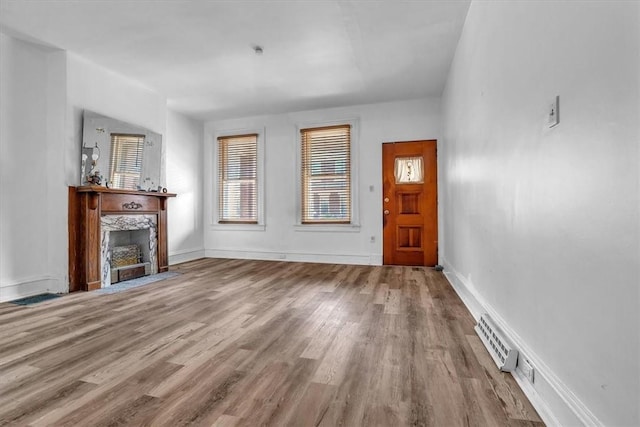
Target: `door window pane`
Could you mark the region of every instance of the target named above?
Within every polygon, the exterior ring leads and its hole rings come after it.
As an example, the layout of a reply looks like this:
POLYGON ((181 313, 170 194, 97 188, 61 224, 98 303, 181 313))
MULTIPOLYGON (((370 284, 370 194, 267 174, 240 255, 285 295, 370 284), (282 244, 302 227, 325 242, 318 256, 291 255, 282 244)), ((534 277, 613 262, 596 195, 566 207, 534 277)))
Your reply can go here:
POLYGON ((416 157, 400 157, 395 159, 395 176, 396 184, 417 183, 423 183, 424 179, 423 160, 422 156, 416 157))

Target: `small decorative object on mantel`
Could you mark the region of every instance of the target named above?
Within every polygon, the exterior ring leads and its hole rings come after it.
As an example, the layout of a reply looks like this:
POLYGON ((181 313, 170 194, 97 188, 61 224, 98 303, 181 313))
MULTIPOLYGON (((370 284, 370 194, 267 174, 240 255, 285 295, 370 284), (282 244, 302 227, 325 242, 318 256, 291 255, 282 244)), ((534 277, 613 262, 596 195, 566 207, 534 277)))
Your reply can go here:
POLYGON ((101 185, 102 180, 102 176, 98 173, 100 172, 96 170, 93 175, 88 175, 86 178, 87 182, 92 185, 101 185))
MULTIPOLYGON (((90 173, 86 176, 86 180, 89 184, 96 185, 101 185, 102 177, 97 167, 97 163, 100 156, 100 149, 97 142, 96 142, 92 152, 91 159, 92 159, 90 173)), ((84 170, 84 163, 87 157, 86 155, 83 155, 83 172, 84 170)), ((104 132, 104 129, 98 129, 96 130, 104 132)))
POLYGON ((88 155, 85 153, 83 153, 81 157, 82 161, 81 168, 81 176, 84 177, 85 177, 86 169, 86 162, 88 158, 88 155))

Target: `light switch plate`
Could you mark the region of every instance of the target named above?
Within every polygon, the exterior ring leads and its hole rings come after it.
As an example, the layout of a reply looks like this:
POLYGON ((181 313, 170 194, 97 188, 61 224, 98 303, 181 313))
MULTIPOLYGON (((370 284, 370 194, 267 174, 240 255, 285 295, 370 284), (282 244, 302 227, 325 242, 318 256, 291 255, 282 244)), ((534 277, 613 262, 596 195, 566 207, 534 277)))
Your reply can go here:
POLYGON ((556 96, 549 106, 547 114, 548 115, 547 122, 549 128, 556 126, 559 122, 559 96, 556 96))

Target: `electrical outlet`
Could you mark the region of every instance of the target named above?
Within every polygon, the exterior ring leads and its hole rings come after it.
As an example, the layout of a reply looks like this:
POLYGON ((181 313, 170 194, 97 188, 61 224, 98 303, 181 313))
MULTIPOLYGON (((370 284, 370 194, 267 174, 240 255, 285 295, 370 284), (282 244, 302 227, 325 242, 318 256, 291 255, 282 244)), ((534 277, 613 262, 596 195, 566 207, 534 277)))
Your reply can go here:
POLYGON ((524 359, 521 359, 521 370, 525 377, 533 384, 534 382, 534 369, 533 367, 528 360, 524 359))
POLYGON ((556 96, 550 104, 548 108, 548 112, 547 123, 549 128, 556 126, 559 122, 559 96, 556 96))

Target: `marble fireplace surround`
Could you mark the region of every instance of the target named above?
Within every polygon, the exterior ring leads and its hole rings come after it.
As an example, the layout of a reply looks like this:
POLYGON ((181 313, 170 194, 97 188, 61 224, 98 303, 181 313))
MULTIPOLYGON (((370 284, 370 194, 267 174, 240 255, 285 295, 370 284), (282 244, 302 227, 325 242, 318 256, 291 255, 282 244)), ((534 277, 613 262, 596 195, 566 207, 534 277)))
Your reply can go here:
POLYGON ((140 214, 138 215, 108 215, 102 216, 100 220, 101 238, 101 254, 100 258, 101 272, 101 288, 109 287, 111 284, 111 252, 109 246, 110 234, 114 231, 149 230, 149 238, 148 242, 149 252, 149 261, 151 265, 151 269, 150 274, 158 274, 157 249, 157 215, 152 215, 140 214))

